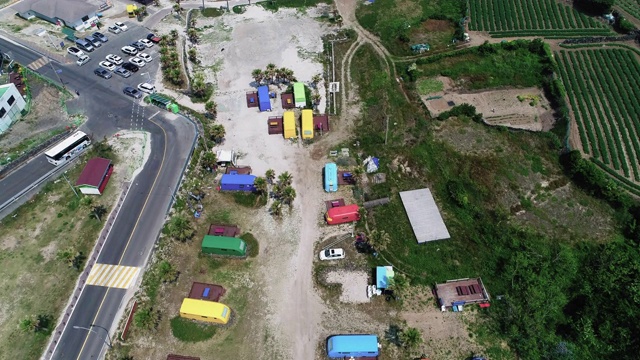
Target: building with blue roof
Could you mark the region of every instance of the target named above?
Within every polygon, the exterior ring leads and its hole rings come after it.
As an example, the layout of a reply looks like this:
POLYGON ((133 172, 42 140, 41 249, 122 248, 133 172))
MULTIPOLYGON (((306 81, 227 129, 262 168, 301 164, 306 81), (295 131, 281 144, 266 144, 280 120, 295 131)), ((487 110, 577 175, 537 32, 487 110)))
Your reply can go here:
POLYGON ((349 334, 345 335, 335 335, 330 337, 327 341, 327 354, 329 358, 362 357, 375 357, 379 355, 379 345, 376 335, 355 334, 349 334))
POLYGON ((223 174, 220 183, 219 191, 243 191, 250 192, 255 191, 254 183, 256 176, 252 175, 230 174, 223 174))

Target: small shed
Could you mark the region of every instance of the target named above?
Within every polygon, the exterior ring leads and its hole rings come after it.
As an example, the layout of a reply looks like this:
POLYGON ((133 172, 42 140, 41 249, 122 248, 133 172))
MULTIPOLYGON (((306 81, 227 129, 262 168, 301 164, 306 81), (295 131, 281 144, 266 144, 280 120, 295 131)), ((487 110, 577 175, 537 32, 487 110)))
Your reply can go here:
POLYGON ((379 343, 376 335, 354 334, 348 334, 344 335, 338 335, 330 336, 327 340, 327 354, 329 358, 371 357, 375 357, 379 355, 379 343))
POLYGON ((291 93, 283 93, 281 94, 281 98, 282 108, 285 109, 290 109, 295 108, 294 97, 295 96, 291 93))
POLYGON ((238 236, 241 232, 240 228, 237 226, 225 225, 211 224, 207 235, 219 236, 234 237, 238 236))
POLYGON ((180 310, 180 316, 184 318, 218 324, 227 324, 231 314, 231 309, 227 306, 221 303, 211 301, 187 298, 184 298, 180 310))
POLYGON ((294 93, 294 97, 295 107, 302 108, 306 106, 307 104, 304 84, 300 82, 297 82, 293 84, 294 93))
POLYGON ((267 123, 268 131, 269 135, 279 134, 283 134, 283 117, 281 116, 270 116, 267 121, 267 123))
POLYGON ((302 124, 301 129, 302 127, 302 139, 312 139, 314 136, 313 115, 313 111, 309 109, 303 109, 301 118, 302 118, 301 122, 302 124))
POLYGON ((255 191, 254 183, 256 176, 252 175, 241 175, 223 174, 220 181, 219 191, 241 191, 250 192, 255 191))
POLYGON ((295 114, 293 111, 285 111, 283 115, 283 134, 284 138, 288 139, 292 139, 297 137, 296 133, 295 114))
POLYGON ((376 289, 388 289, 390 281, 394 276, 393 266, 376 266, 376 289))
POLYGON ((188 298, 195 299, 211 301, 219 301, 222 296, 226 293, 226 289, 219 285, 197 282, 193 282, 188 298))
POLYGON ((258 86, 258 91, 259 109, 261 112, 264 111, 271 111, 271 102, 270 102, 268 86, 264 85, 259 87, 258 86))
POLYGON ((338 190, 337 166, 335 163, 327 163, 324 168, 324 188, 326 192, 337 192, 338 190))
POLYGON ((247 245, 242 239, 231 237, 221 236, 205 235, 202 242, 202 252, 208 254, 242 257, 246 257, 247 245))
POLYGON ((235 151, 231 150, 222 150, 222 149, 216 151, 216 157, 218 166, 226 167, 227 166, 236 166, 236 156, 235 151))
POLYGON ((327 114, 318 114, 313 116, 313 121, 314 127, 316 131, 324 132, 328 132, 330 129, 329 122, 329 118, 327 114))
POLYGON ((148 96, 150 102, 155 105, 172 112, 173 113, 178 113, 179 111, 179 106, 176 104, 170 99, 166 97, 156 93, 153 93, 148 96))
POLYGON ((106 187, 107 184, 113 171, 113 167, 111 160, 102 158, 94 158, 89 160, 87 164, 84 168, 77 181, 76 185, 83 194, 92 195, 101 195, 106 187))
POLYGON ((246 99, 247 107, 251 108, 254 107, 258 107, 259 105, 258 96, 257 92, 247 92, 246 95, 246 99))

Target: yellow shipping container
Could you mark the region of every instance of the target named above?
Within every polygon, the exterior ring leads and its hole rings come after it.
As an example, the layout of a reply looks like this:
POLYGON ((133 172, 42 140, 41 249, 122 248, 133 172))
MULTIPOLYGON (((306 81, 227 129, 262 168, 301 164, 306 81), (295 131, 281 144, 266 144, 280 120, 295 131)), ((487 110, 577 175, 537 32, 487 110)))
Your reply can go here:
POLYGON ((296 134, 295 113, 292 111, 285 111, 283 115, 283 122, 284 138, 288 139, 292 138, 296 138, 296 134))
POLYGON ((313 120, 313 111, 309 109, 305 109, 303 110, 302 111, 302 138, 305 139, 311 139, 314 137, 313 120))
POLYGON ((180 309, 180 316, 184 318, 220 324, 227 324, 231 315, 231 311, 229 307, 223 304, 216 302, 204 300, 185 298, 180 309))
POLYGON ((136 16, 135 13, 136 9, 137 11, 137 6, 135 5, 127 5, 127 12, 129 17, 131 17, 131 18, 136 16))

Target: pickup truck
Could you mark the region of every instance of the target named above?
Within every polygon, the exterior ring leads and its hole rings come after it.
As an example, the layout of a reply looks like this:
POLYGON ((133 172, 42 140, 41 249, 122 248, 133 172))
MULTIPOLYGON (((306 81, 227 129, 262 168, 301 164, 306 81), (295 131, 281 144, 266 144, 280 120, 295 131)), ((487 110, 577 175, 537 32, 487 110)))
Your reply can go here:
POLYGON ((161 38, 152 33, 149 33, 147 36, 147 40, 149 40, 154 43, 159 43, 161 40, 161 38))

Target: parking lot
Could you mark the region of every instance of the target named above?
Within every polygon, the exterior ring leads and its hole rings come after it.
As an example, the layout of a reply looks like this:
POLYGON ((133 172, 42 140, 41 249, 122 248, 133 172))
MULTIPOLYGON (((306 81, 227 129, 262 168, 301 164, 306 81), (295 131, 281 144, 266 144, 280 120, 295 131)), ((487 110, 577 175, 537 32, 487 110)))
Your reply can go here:
MULTIPOLYGON (((158 44, 141 51, 151 56, 153 60, 127 78, 117 75, 111 71, 112 77, 108 79, 102 78, 94 74, 94 70, 100 68, 99 63, 105 60, 107 55, 113 54, 121 57, 125 63, 135 56, 126 55, 121 49, 122 47, 127 46, 140 39, 145 39, 151 31, 132 22, 125 22, 129 30, 116 34, 110 33, 106 27, 113 24, 109 22, 99 30, 89 31, 82 34, 76 34, 80 39, 91 35, 94 31, 98 31, 108 37, 108 41, 91 52, 82 51, 92 59, 81 67, 76 64, 77 57, 68 53, 65 56, 73 62, 65 66, 73 73, 81 72, 93 77, 98 82, 112 90, 122 92, 125 87, 129 86, 135 88, 141 83, 149 83, 153 85, 155 82, 155 76, 159 66, 159 49, 158 44)), ((62 70, 60 77, 63 82, 66 82, 65 76, 72 76, 62 70)), ((65 43, 66 48, 76 45, 67 40, 65 43)))

